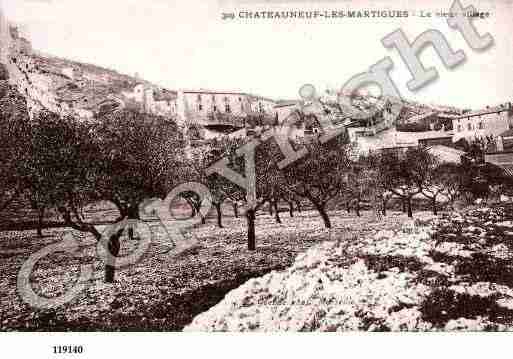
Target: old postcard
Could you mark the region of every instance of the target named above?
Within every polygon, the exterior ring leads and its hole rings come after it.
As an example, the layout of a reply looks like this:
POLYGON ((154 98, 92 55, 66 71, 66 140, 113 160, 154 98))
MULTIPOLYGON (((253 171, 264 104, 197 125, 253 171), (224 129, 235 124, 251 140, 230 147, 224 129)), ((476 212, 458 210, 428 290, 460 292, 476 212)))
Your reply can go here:
MULTIPOLYGON (((102 357, 108 352, 125 356, 190 338, 187 351, 200 347, 209 355, 210 345, 197 345, 200 333, 266 332, 263 341, 242 337, 238 347, 247 351, 246 339, 265 350, 265 339, 282 332, 387 332, 385 342, 403 332, 509 332, 513 327, 513 2, 504 0, 380 0, 185 0, 89 0, 2 0, 0 13, 0 340, 8 358, 25 355, 18 350, 33 339, 41 357, 102 357), (111 332, 132 332, 127 345, 110 345, 108 340, 122 340, 111 332), (37 336, 33 332, 77 332, 81 335, 37 336), (102 332, 91 343, 84 332, 102 332), (182 332, 181 336, 163 337, 158 332, 182 332)), ((373 347, 381 338, 363 336, 359 345, 373 347)), ((302 337, 297 345, 313 343, 317 338, 302 337)), ((152 356, 164 356, 167 351, 155 351, 152 356)))

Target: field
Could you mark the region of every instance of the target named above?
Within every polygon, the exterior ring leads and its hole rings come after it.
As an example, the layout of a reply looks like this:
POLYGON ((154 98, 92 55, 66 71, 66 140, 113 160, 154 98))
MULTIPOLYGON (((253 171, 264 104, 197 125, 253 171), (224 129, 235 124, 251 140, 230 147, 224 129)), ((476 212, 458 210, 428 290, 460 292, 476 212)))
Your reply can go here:
POLYGON ((512 263, 513 209, 510 205, 468 209, 462 213, 448 213, 436 218, 406 222, 399 230, 385 229, 370 235, 359 236, 352 241, 339 241, 325 242, 298 256, 293 265, 284 271, 253 279, 228 294, 222 302, 194 319, 186 331, 509 331, 513 329, 513 268, 512 263))
MULTIPOLYGON (((303 330, 508 330, 513 327, 513 275, 511 243, 513 236, 513 208, 495 206, 433 216, 428 212, 416 212, 414 222, 401 212, 393 211, 379 221, 371 211, 364 211, 361 217, 341 211, 330 211, 334 229, 324 229, 321 218, 313 211, 295 212, 292 219, 288 213, 281 213, 282 225, 265 211, 257 215, 257 251, 247 251, 245 219, 226 215, 223 219, 225 228, 218 228, 214 217, 207 218, 207 224, 196 223, 188 235, 199 240, 199 246, 178 256, 170 256, 160 223, 146 218, 151 230, 159 234, 140 261, 117 272, 115 284, 103 283, 103 264, 96 255, 96 243, 91 236, 72 232, 81 242, 80 250, 72 254, 58 253, 40 259, 31 278, 35 291, 47 297, 54 297, 70 288, 79 274, 81 264, 92 264, 95 270, 85 289, 70 302, 52 310, 35 310, 21 300, 16 289, 18 272, 28 257, 48 245, 60 241, 67 228, 48 228, 43 238, 37 237, 34 230, 0 232, 0 251, 2 278, 0 297, 1 331, 176 331, 184 329, 194 331, 303 330)), ((89 218, 109 218, 115 214, 100 207, 90 209, 89 218)), ((139 241, 122 237, 122 256, 134 250, 139 241)))
MULTIPOLYGON (((334 227, 330 232, 323 227, 321 219, 315 211, 303 211, 290 218, 288 213, 281 213, 282 224, 275 223, 274 217, 262 212, 257 217, 257 251, 251 252, 246 249, 246 223, 244 218, 238 218, 228 215, 223 218, 225 228, 220 229, 215 226, 215 218, 209 218, 206 225, 197 224, 191 232, 199 241, 200 246, 192 252, 171 258, 166 252, 166 244, 158 241, 152 243, 142 260, 136 264, 120 270, 116 273, 116 284, 103 284, 103 265, 95 254, 96 246, 92 237, 73 231, 75 237, 80 239, 81 249, 73 254, 57 253, 44 258, 37 263, 32 278, 35 291, 50 298, 70 288, 79 274, 81 264, 93 264, 95 269, 93 278, 87 283, 87 288, 72 301, 54 310, 34 310, 22 301, 16 291, 17 272, 29 256, 49 244, 59 241, 63 233, 70 229, 56 228, 44 230, 45 238, 38 238, 33 230, 0 232, 0 249, 2 280, 0 299, 0 320, 1 330, 43 330, 56 331, 79 330, 93 331, 100 330, 180 330, 197 315, 207 310, 221 300, 227 292, 239 286, 251 278, 261 276, 272 271, 282 270, 292 264, 296 255, 317 244, 336 238, 350 241, 354 238, 384 228, 396 228, 407 218, 401 213, 393 212, 381 222, 376 222, 371 212, 364 212, 361 218, 339 211, 331 212, 334 227)), ((114 213, 92 208, 89 218, 111 218, 114 213)), ((122 238, 122 255, 130 252, 138 243, 122 238)), ((157 232, 161 229, 157 222, 147 221, 151 228, 157 232)))

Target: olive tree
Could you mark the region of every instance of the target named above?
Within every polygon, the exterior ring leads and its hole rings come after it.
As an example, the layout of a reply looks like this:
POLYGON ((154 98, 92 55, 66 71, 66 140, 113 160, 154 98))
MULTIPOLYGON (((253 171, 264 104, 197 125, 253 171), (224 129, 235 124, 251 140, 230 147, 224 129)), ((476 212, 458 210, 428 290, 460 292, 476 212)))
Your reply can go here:
POLYGON ((352 158, 352 147, 344 133, 324 143, 319 138, 315 137, 300 144, 308 151, 306 155, 287 166, 283 170, 285 182, 289 190, 297 195, 310 201, 319 213, 326 228, 331 228, 332 226, 327 210, 328 203, 339 195, 346 185, 347 175, 350 169, 352 158))
POLYGON ((7 81, 0 81, 0 152, 2 156, 0 163, 0 212, 7 208, 23 191, 25 186, 24 179, 25 173, 23 165, 26 154, 26 144, 30 139, 30 130, 29 119, 25 100, 14 87, 8 84, 7 81))
POLYGON ((420 193, 425 188, 436 159, 423 147, 409 148, 404 151, 382 151, 380 155, 378 164, 381 178, 384 187, 400 199, 406 204, 408 217, 413 217, 411 201, 412 197, 420 193))

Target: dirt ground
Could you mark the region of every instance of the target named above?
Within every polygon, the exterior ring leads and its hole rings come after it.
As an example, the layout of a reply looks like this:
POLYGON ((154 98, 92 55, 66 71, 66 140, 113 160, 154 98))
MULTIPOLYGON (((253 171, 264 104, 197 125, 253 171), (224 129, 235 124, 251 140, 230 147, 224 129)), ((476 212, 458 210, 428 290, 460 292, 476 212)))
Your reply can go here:
MULTIPOLYGON (((93 277, 85 283, 87 287, 71 301, 58 308, 50 310, 34 309, 21 300, 16 287, 18 272, 29 256, 50 244, 59 242, 63 234, 71 230, 66 228, 46 229, 44 238, 38 238, 33 230, 0 232, 0 263, 2 275, 0 289, 0 330, 5 331, 167 331, 180 330, 191 322, 195 316, 207 310, 222 300, 226 293, 252 278, 261 276, 272 271, 280 271, 292 264, 296 255, 321 242, 331 240, 351 240, 364 234, 374 232, 387 228, 398 228, 407 218, 403 213, 391 212, 382 221, 377 221, 371 212, 363 212, 360 218, 342 211, 331 211, 333 230, 325 229, 318 214, 312 211, 303 211, 290 218, 288 213, 281 213, 283 224, 278 224, 268 213, 260 213, 257 217, 257 251, 249 252, 246 247, 246 223, 244 218, 235 218, 230 214, 223 219, 225 228, 217 228, 215 218, 209 218, 206 225, 197 224, 187 235, 193 236, 200 242, 198 248, 177 257, 170 256, 168 244, 163 236, 157 235, 161 240, 152 242, 142 259, 135 264, 119 270, 116 274, 116 283, 108 284, 103 283, 103 264, 96 254, 96 243, 92 237, 72 230, 73 237, 80 240, 80 249, 72 254, 56 253, 39 260, 31 277, 35 292, 50 298, 63 293, 72 286, 79 275, 81 265, 89 264, 94 267, 93 277)), ((122 255, 129 253, 138 245, 137 241, 122 237, 122 255)), ((147 221, 153 232, 163 234, 161 225, 154 221, 147 221)), ((98 209, 91 209, 91 216, 97 218, 107 217, 98 209)))

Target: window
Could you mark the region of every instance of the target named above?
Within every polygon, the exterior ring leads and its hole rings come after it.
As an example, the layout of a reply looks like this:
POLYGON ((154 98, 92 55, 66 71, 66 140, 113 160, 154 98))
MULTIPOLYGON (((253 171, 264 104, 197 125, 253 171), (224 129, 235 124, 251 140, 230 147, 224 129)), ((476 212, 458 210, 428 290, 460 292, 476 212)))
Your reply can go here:
POLYGON ((215 105, 213 105, 213 111, 216 112, 217 110, 217 106, 215 105))
POLYGON ((457 131, 460 132, 461 132, 462 128, 462 126, 460 125, 457 126, 457 131))
POLYGON ((479 122, 478 127, 479 129, 483 129, 484 127, 482 122, 479 122))
POLYGON ((468 130, 472 130, 472 124, 470 123, 468 123, 468 130))
POLYGON ((198 94, 197 97, 198 107, 198 111, 202 111, 203 109, 202 101, 202 97, 201 94, 198 94))
POLYGON ((231 104, 227 103, 225 105, 225 111, 226 113, 230 113, 231 111, 230 105, 231 104))

